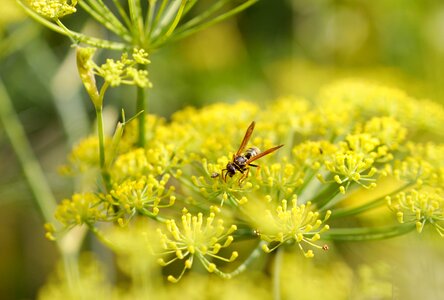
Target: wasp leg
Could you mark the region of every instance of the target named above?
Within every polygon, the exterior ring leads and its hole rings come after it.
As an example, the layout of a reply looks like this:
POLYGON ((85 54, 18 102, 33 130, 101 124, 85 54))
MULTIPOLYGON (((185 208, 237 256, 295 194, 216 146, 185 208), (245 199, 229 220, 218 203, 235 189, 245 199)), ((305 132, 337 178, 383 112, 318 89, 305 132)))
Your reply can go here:
POLYGON ((251 166, 257 168, 255 173, 255 177, 258 178, 260 169, 260 166, 258 165, 253 164, 249 164, 249 166, 251 166))
POLYGON ((242 175, 239 179, 238 182, 239 186, 241 186, 242 182, 246 179, 248 178, 249 172, 249 167, 248 169, 247 167, 245 172, 243 171, 241 171, 242 175))
POLYGON ((224 181, 225 182, 226 182, 226 178, 228 173, 228 170, 227 169, 223 169, 221 172, 221 177, 224 181), (224 172, 225 170, 225 174, 224 172))

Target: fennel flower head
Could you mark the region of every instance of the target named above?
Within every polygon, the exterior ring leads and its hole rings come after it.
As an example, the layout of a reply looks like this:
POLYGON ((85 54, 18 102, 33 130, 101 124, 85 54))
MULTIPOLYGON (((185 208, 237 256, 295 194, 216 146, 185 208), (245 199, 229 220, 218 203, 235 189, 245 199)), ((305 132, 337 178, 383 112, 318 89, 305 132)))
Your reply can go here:
MULTIPOLYGON (((64 229, 85 224, 96 233, 106 221, 124 228, 141 218, 149 218, 157 229, 159 239, 148 239, 146 243, 159 243, 155 255, 162 266, 168 266, 169 281, 176 282, 198 263, 200 268, 228 279, 247 269, 254 257, 276 251, 283 247, 294 249, 307 258, 328 254, 329 244, 336 240, 363 240, 387 238, 428 227, 443 235, 444 217, 444 146, 440 142, 443 136, 444 110, 439 104, 426 100, 417 100, 399 90, 349 79, 322 88, 316 100, 288 97, 278 99, 263 106, 247 101, 213 104, 200 109, 188 107, 173 114, 170 121, 150 114, 146 119, 146 145, 140 148, 137 143, 138 133, 137 119, 129 123, 117 143, 111 138, 106 150, 110 184, 75 195, 59 204, 56 215, 64 229), (379 223, 345 222, 340 219, 360 219, 363 213, 377 208, 394 213, 392 218, 378 219, 379 223), (357 192, 366 192, 365 201, 353 200, 351 196, 357 192), (254 240, 255 248, 241 246, 244 240, 254 240), (359 227, 348 227, 343 224, 360 224, 359 227)), ((97 144, 89 138, 77 144, 64 169, 67 173, 81 175, 86 170, 97 170, 98 153, 90 148, 97 144)), ((59 230, 49 226, 51 235, 57 236, 59 230)))
POLYGON ((63 17, 67 15, 75 13, 76 11, 77 0, 69 0, 71 1, 65 0, 29 0, 30 7, 34 10, 39 14, 47 18, 51 19, 55 19, 63 17))

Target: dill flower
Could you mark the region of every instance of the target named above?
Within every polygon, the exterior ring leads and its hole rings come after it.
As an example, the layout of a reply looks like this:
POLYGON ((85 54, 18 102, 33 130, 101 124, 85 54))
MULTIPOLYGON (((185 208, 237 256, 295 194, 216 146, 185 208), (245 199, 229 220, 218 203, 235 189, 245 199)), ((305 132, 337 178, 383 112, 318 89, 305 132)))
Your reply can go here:
POLYGON ((103 206, 101 196, 94 193, 86 193, 80 194, 78 193, 73 195, 71 199, 65 199, 60 203, 55 212, 55 216, 58 221, 68 228, 78 225, 91 225, 99 221, 104 221, 108 219, 107 214, 109 207, 103 206))
POLYGON ((421 232, 426 224, 430 224, 435 227, 440 236, 444 237, 444 199, 442 191, 431 192, 412 190, 407 193, 402 192, 393 197, 387 196, 387 201, 390 208, 395 213, 397 218, 400 223, 411 222, 415 222, 417 231, 421 232))
POLYGON ((320 226, 327 221, 331 213, 330 210, 326 212, 324 218, 320 220, 320 213, 312 210, 312 205, 310 202, 300 205, 297 204, 297 198, 295 194, 291 202, 291 207, 288 206, 287 200, 281 200, 282 204, 277 206, 275 210, 265 210, 265 217, 259 219, 257 225, 257 231, 261 239, 267 242, 269 245, 263 245, 263 250, 268 253, 273 251, 283 244, 286 243, 296 242, 306 257, 314 257, 312 249, 305 251, 302 243, 320 249, 324 248, 314 243, 321 238, 321 234, 329 229, 329 225, 320 226))
POLYGON ((135 85, 143 88, 152 86, 148 78, 148 71, 144 69, 138 69, 137 65, 146 65, 150 63, 148 59, 148 54, 145 50, 134 48, 131 57, 125 51, 121 56, 119 60, 116 60, 108 58, 105 63, 99 66, 91 59, 96 49, 92 48, 84 48, 87 50, 79 50, 82 51, 88 51, 89 57, 84 58, 84 64, 87 69, 93 70, 95 75, 102 77, 112 88, 123 84, 128 85, 135 85))
MULTIPOLYGON (((66 165, 62 166, 60 171, 64 174, 75 175, 87 172, 95 169, 97 170, 99 166, 99 154, 98 150, 99 144, 98 138, 95 136, 90 136, 82 140, 74 146, 71 152, 68 156, 68 161, 66 165)), ((109 140, 106 141, 106 146, 109 147, 109 140)))
MULTIPOLYGON (((113 205, 121 207, 120 213, 128 215, 127 219, 133 217, 138 212, 143 215, 151 215, 156 216, 159 212, 159 208, 164 207, 168 207, 174 204, 175 200, 175 196, 172 194, 175 188, 174 186, 165 187, 171 175, 165 174, 159 181, 151 175, 147 177, 146 176, 142 176, 136 180, 127 180, 119 184, 115 184, 113 188, 107 196, 107 200, 113 205), (165 204, 160 204, 165 198, 168 202, 165 204)), ((123 221, 122 217, 120 217, 118 222, 122 223, 123 221)))
MULTIPOLYGON (((201 108, 185 108, 173 114, 170 121, 149 114, 146 119, 146 144, 142 147, 138 144, 139 120, 128 124, 118 144, 105 143, 105 149, 112 152, 106 160, 110 185, 99 182, 96 193, 78 194, 60 204, 56 214, 66 230, 85 223, 102 240, 99 222, 111 222, 131 230, 131 224, 141 218, 149 218, 159 229, 161 244, 164 256, 160 261, 161 265, 184 263, 178 276, 168 276, 173 283, 181 279, 197 258, 207 270, 225 278, 230 278, 246 270, 259 253, 270 253, 281 247, 300 249, 305 257, 313 257, 316 249, 326 250, 329 241, 361 241, 387 238, 405 234, 431 223, 442 236, 442 191, 444 187, 444 144, 436 142, 443 136, 437 125, 444 125, 444 109, 433 103, 414 99, 397 90, 359 82, 346 81, 327 86, 313 102, 299 98, 282 98, 261 108, 258 104, 246 101, 230 104, 218 103, 201 108), (281 148, 254 161, 243 181, 238 180, 245 175, 238 171, 230 178, 221 175, 235 155, 243 155, 252 146, 264 151, 282 143, 281 148), (370 224, 361 214, 377 208, 392 212, 402 224, 381 220, 370 224), (228 273, 221 271, 215 261, 232 262, 239 254, 239 265, 228 273), (246 129, 253 120, 256 126, 244 148, 239 150, 246 129), (235 251, 228 258, 218 251, 232 245, 235 251), (242 247, 242 240, 249 240, 258 245, 253 250, 242 247), (232 220, 233 226, 227 228, 222 224, 224 219, 232 220), (182 207, 189 207, 193 214, 187 211, 179 213, 182 207), (431 118, 426 117, 430 110, 435 110, 431 118), (353 197, 358 193, 366 197, 353 197)), ((87 139, 76 147, 69 158, 71 171, 98 167, 97 141, 87 139)), ((140 52, 134 55, 134 61, 148 59, 140 52)), ((49 228, 49 237, 56 230, 49 228)))
POLYGON ((165 266, 177 260, 185 260, 184 267, 181 273, 177 278, 171 275, 167 279, 172 282, 177 282, 184 274, 187 269, 191 269, 195 257, 201 262, 208 272, 215 272, 221 275, 223 274, 212 261, 214 259, 230 262, 236 259, 239 254, 234 250, 228 259, 218 255, 220 250, 229 246, 233 242, 233 236, 229 235, 238 229, 234 224, 227 229, 225 228, 223 219, 216 219, 215 213, 210 213, 209 217, 204 220, 202 212, 194 216, 185 210, 181 220, 181 226, 177 225, 174 219, 168 220, 166 223, 167 234, 164 234, 160 228, 158 232, 160 235, 165 254, 171 254, 175 256, 167 262, 163 258, 159 259, 159 263, 165 266))
MULTIPOLYGON (((360 185, 366 188, 374 187, 376 185, 371 181, 375 181, 374 176, 377 172, 377 168, 374 167, 375 161, 386 154, 386 152, 381 153, 380 148, 376 149, 380 144, 379 140, 367 134, 362 134, 358 135, 351 135, 347 136, 345 141, 339 144, 339 150, 337 151, 328 158, 323 161, 326 168, 333 176, 333 180, 340 185, 340 189, 341 193, 345 193, 351 182, 355 182, 360 185)), ((319 173, 318 178, 323 181, 324 179, 321 173, 319 173)))
POLYGON ((47 18, 52 19, 57 19, 61 18, 66 15, 71 14, 77 12, 75 7, 77 4, 77 0, 29 0, 30 7, 39 14, 47 18))

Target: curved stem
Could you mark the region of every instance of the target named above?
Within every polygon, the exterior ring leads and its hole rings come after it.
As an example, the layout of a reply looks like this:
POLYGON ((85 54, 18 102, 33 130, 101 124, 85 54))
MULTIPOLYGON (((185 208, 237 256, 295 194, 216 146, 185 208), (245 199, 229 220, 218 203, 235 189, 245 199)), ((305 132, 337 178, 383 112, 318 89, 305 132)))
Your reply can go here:
MULTIPOLYGON (((55 221, 53 213, 57 204, 50 187, 46 179, 43 171, 34 154, 18 117, 13 108, 12 103, 1 80, 0 81, 0 120, 20 163, 31 190, 45 222, 51 222, 55 221)), ((68 284, 73 289, 78 282, 79 278, 77 261, 78 247, 68 247, 60 240, 56 240, 57 247, 61 254, 68 284)), ((83 235, 77 241, 79 245, 82 241, 83 235)))
POLYGON ((127 42, 131 42, 131 37, 127 29, 120 22, 117 18, 102 1, 89 0, 85 1, 80 1, 79 4, 87 13, 99 23, 101 24, 109 30, 113 32, 119 36, 127 42))
POLYGON ((91 224, 87 224, 88 227, 93 234, 105 245, 111 249, 114 249, 115 245, 109 240, 105 237, 105 236, 98 228, 91 224))
POLYGON ((105 149, 104 127, 103 122, 103 114, 102 107, 96 107, 96 108, 97 130, 99 143, 99 156, 100 166, 102 177, 106 190, 109 190, 111 187, 110 176, 108 172, 106 164, 105 149))
POLYGON ((218 16, 213 18, 209 21, 198 24, 199 25, 188 27, 190 28, 184 27, 187 29, 183 30, 179 27, 171 37, 172 40, 176 40, 181 39, 190 35, 196 32, 206 28, 214 24, 222 21, 246 9, 257 2, 259 0, 249 0, 238 6, 218 16))
POLYGON ((263 253, 262 249, 262 245, 266 243, 262 240, 254 250, 253 250, 245 261, 233 271, 227 274, 226 275, 230 276, 227 278, 231 278, 238 275, 243 272, 263 253))
POLYGON ((142 14, 142 10, 140 4, 141 1, 137 0, 128 0, 128 6, 130 15, 130 19, 132 24, 131 28, 132 30, 133 40, 133 44, 142 45, 143 45, 145 41, 144 30, 144 20, 142 14))
POLYGON ((415 183, 409 183, 388 194, 373 200, 359 206, 350 208, 346 208, 336 209, 332 211, 332 216, 331 214, 330 219, 333 219, 348 216, 356 215, 360 213, 364 212, 377 207, 384 203, 386 197, 394 195, 400 192, 413 185, 415 183))
POLYGON ((198 25, 208 19, 231 0, 222 0, 217 2, 203 12, 197 16, 188 21, 184 24, 179 29, 181 32, 198 25))
POLYGON ((145 88, 139 87, 137 87, 137 113, 140 113, 139 118, 138 129, 138 146, 140 147, 144 147, 146 143, 145 123, 146 115, 146 109, 147 103, 146 99, 145 88))
POLYGON ((23 169, 24 174, 34 196, 38 206, 46 222, 54 222, 54 218, 53 213, 57 204, 50 187, 46 179, 43 171, 34 154, 30 144, 27 139, 25 131, 21 124, 19 119, 13 108, 12 103, 1 80, 0 81, 0 120, 3 126, 3 128, 10 141, 12 146, 23 169))
POLYGON ((416 225, 411 223, 406 224, 402 224, 393 226, 379 227, 345 228, 330 229, 329 231, 322 234, 323 239, 339 241, 361 241, 380 240, 394 237, 402 235, 410 232, 416 229, 416 225))
POLYGON ((110 41, 92 37, 70 30, 66 31, 66 28, 62 28, 56 24, 46 19, 38 14, 23 3, 23 0, 16 0, 17 3, 25 10, 28 15, 41 24, 58 33, 66 36, 70 37, 78 43, 84 43, 94 47, 101 48, 116 50, 123 50, 129 47, 124 43, 110 41))

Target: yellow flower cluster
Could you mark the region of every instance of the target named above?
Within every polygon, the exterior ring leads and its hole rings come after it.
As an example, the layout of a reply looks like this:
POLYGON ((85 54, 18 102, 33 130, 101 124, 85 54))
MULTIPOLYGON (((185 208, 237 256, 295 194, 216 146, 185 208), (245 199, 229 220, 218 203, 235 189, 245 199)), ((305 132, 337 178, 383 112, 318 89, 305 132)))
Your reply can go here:
POLYGON ((104 205, 99 195, 92 193, 84 193, 82 194, 74 194, 71 199, 66 199, 61 202, 57 208, 55 215, 56 219, 64 225, 65 227, 70 228, 77 225, 92 225, 100 221, 104 221, 108 220, 107 213, 110 209, 110 206, 104 205))
POLYGON ((94 64, 94 70, 97 75, 104 78, 105 81, 112 87, 118 86, 123 84, 130 85, 135 85, 141 87, 151 87, 152 85, 148 78, 148 71, 146 70, 136 68, 137 65, 145 65, 149 64, 148 55, 143 49, 133 49, 132 58, 129 58, 128 53, 123 53, 119 60, 107 59, 105 63, 100 66, 94 64))
POLYGON ((258 224, 258 233, 263 241, 270 243, 267 245, 263 245, 263 250, 268 253, 273 251, 282 244, 296 241, 306 257, 310 258, 314 256, 312 249, 305 251, 301 243, 303 242, 320 249, 323 247, 315 244, 321 237, 321 233, 329 230, 329 225, 320 226, 329 218, 331 211, 327 211, 322 221, 319 212, 313 212, 310 201, 306 204, 298 205, 296 195, 291 201, 291 209, 288 205, 287 200, 282 200, 282 205, 277 206, 276 211, 266 210, 265 219, 258 224))
POLYGON ((120 207, 119 213, 127 215, 125 218, 119 217, 118 221, 122 223, 124 219, 127 221, 139 212, 142 215, 156 216, 159 212, 159 207, 168 207, 173 205, 175 201, 175 197, 172 193, 176 187, 170 186, 166 188, 170 175, 166 174, 158 181, 154 176, 150 175, 148 177, 142 176, 136 180, 127 180, 114 186, 107 196, 107 200, 113 205, 120 207), (167 199, 167 203, 163 204, 160 204, 163 199, 167 199))
POLYGON ((29 0, 30 7, 39 14, 47 18, 54 19, 58 19, 66 15, 71 14, 76 12, 76 8, 77 0, 29 0))
POLYGON ((169 234, 164 234, 160 228, 159 233, 161 236, 161 242, 165 250, 165 254, 174 254, 173 258, 166 262, 160 257, 159 262, 164 266, 172 263, 177 260, 181 260, 185 259, 184 267, 178 279, 171 275, 167 279, 172 282, 177 282, 184 274, 187 269, 191 269, 195 256, 209 272, 215 272, 223 276, 223 274, 210 259, 217 259, 223 261, 230 262, 236 259, 239 254, 234 250, 229 258, 225 258, 218 255, 220 249, 230 246, 234 238, 230 234, 236 231, 237 227, 233 225, 226 229, 223 224, 223 219, 216 219, 215 213, 210 213, 209 217, 204 220, 202 212, 195 216, 185 210, 181 220, 181 225, 179 228, 174 219, 166 221, 166 227, 169 234))
POLYGON ((420 232, 423 230, 425 224, 428 223, 435 227, 440 236, 444 237, 444 198, 442 190, 439 190, 435 192, 431 192, 412 190, 407 193, 403 192, 399 193, 394 197, 387 196, 387 201, 389 206, 396 214, 397 218, 400 223, 409 222, 415 222, 417 231, 420 232))
MULTIPOLYGON (((84 139, 74 146, 71 152, 68 157, 68 164, 61 167, 61 172, 65 174, 70 175, 79 174, 98 169, 99 165, 99 154, 98 150, 99 144, 98 140, 96 136, 92 136, 84 139)), ((108 140, 105 144, 109 145, 108 140)))
MULTIPOLYGON (((327 239, 355 240, 377 238, 387 237, 406 232, 405 227, 397 231, 383 222, 376 228, 347 228, 338 218, 359 218, 359 214, 387 203, 384 199, 392 199, 389 206, 401 222, 418 222, 418 228, 431 223, 442 235, 442 193, 436 192, 444 188, 444 144, 439 144, 444 124, 444 109, 429 101, 418 101, 397 90, 359 82, 346 81, 326 87, 314 102, 296 98, 282 98, 263 107, 251 102, 243 101, 232 104, 213 104, 201 109, 186 108, 174 114, 169 122, 151 115, 146 116, 146 146, 139 147, 137 141, 139 127, 136 119, 128 124, 116 150, 105 160, 110 184, 88 194, 76 195, 62 203, 57 212, 58 218, 66 228, 84 223, 93 224, 98 221, 109 221, 125 226, 139 218, 148 218, 167 226, 167 233, 162 233, 164 252, 170 254, 167 261, 160 260, 165 265, 177 260, 186 260, 179 278, 170 277, 170 281, 177 281, 192 265, 194 257, 198 258, 208 270, 227 278, 214 264, 211 259, 233 260, 235 255, 228 259, 216 255, 221 248, 237 245, 237 238, 256 240, 267 253, 279 247, 297 245, 307 257, 312 257, 327 239), (227 176, 227 165, 237 157, 246 157, 251 146, 260 149, 255 155, 282 143, 283 147, 256 160, 252 159, 244 168, 237 168, 232 176, 227 176), (238 149, 252 120, 256 125, 243 149, 238 149), (364 203, 354 203, 351 194, 364 191, 368 194, 364 203), (235 224, 240 228, 233 236, 234 227, 223 229, 222 220, 235 224), (214 219, 216 210, 220 221, 214 219), (189 209, 182 214, 182 207, 189 209), (209 215, 205 223, 203 215, 209 215)), ((88 139, 75 148, 69 160, 68 170, 98 169, 97 141, 88 139)), ((244 258, 250 254, 238 252, 244 258)), ((108 141, 106 152, 112 146, 108 141)))
POLYGON ((100 66, 94 62, 93 57, 97 48, 89 48, 77 47, 77 67, 82 81, 96 109, 102 109, 104 93, 109 86, 114 87, 124 84, 129 85, 135 85, 142 88, 151 87, 151 83, 148 78, 148 72, 145 67, 150 62, 148 59, 148 53, 142 49, 133 48, 132 58, 129 58, 128 53, 124 52, 121 56, 120 60, 107 59, 105 63, 100 66), (102 77, 104 79, 104 83, 100 89, 96 85, 95 75, 102 77))

